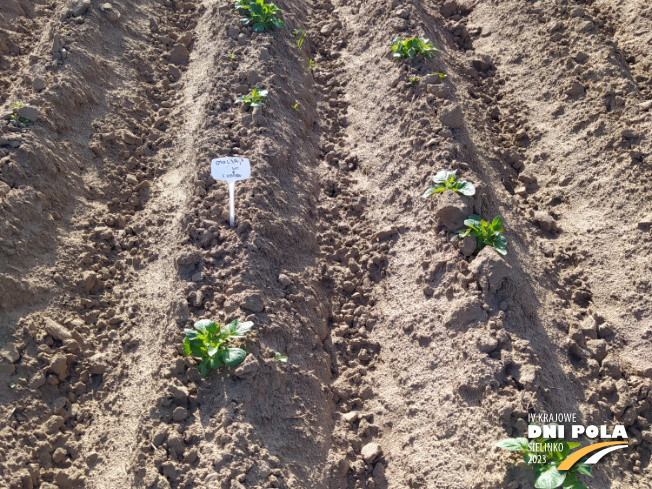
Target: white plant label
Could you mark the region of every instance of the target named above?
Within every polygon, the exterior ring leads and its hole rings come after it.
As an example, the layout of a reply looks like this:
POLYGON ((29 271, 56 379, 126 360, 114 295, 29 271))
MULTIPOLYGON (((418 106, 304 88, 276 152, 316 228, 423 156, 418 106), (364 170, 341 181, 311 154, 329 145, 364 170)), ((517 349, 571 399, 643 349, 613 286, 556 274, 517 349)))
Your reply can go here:
POLYGON ((228 158, 219 158, 211 160, 211 174, 214 179, 227 182, 229 191, 230 226, 234 228, 235 216, 235 181, 246 179, 250 177, 250 161, 245 158, 226 157, 228 158))

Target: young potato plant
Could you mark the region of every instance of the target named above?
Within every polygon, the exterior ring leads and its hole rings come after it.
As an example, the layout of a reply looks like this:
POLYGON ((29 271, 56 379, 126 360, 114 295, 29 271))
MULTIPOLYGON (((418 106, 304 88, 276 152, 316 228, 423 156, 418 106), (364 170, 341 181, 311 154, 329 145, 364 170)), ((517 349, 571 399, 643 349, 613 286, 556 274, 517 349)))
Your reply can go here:
POLYGON ((567 442, 560 440, 546 440, 542 438, 530 440, 526 438, 509 438, 496 443, 497 447, 513 451, 523 452, 523 457, 526 463, 531 466, 535 476, 535 489, 554 489, 561 486, 565 489, 589 489, 577 478, 581 474, 592 476, 592 466, 582 463, 577 463, 569 471, 558 471, 557 467, 569 454, 572 449, 579 447, 581 443, 567 442), (529 448, 537 446, 548 446, 554 449, 547 451, 533 451, 529 448), (562 450, 557 450, 560 446, 562 450))
POLYGON ((424 38, 413 38, 402 40, 399 37, 395 38, 390 48, 393 52, 393 59, 406 58, 413 58, 420 53, 425 57, 431 59, 434 57, 432 53, 439 50, 434 46, 429 44, 429 40, 424 38))
POLYGON ((245 339, 245 334, 252 330, 253 322, 241 322, 235 320, 228 324, 222 330, 220 325, 211 320, 205 319, 194 323, 194 329, 185 329, 186 336, 183 341, 184 355, 201 359, 198 368, 202 377, 206 376, 209 369, 218 369, 223 366, 235 367, 244 361, 246 354, 244 349, 227 346, 234 339, 245 339))
MULTIPOLYGON (((15 127, 28 127, 30 123, 29 120, 20 116, 16 112, 10 116, 9 120, 9 124, 15 127)), ((13 110, 16 110, 24 106, 24 104, 21 100, 11 105, 13 110)))
POLYGON ((298 36, 299 38, 297 41, 297 45, 299 50, 301 49, 307 34, 306 31, 304 31, 300 29, 295 29, 291 32, 294 36, 298 36))
POLYGON ((285 28, 285 23, 276 15, 283 11, 272 3, 268 3, 264 0, 236 0, 235 4, 235 8, 248 17, 242 20, 243 24, 247 26, 252 26, 254 32, 263 32, 268 30, 285 28))
POLYGON ((496 252, 502 255, 506 255, 506 240, 502 234, 503 229, 503 225, 501 216, 495 217, 491 223, 487 222, 476 215, 470 215, 468 219, 464 221, 464 225, 467 226, 467 229, 458 233, 460 239, 470 236, 476 237, 477 243, 476 253, 486 246, 490 246, 494 248, 496 252))
POLYGON ((475 188, 473 184, 467 181, 456 179, 456 170, 448 171, 449 170, 444 170, 437 173, 433 178, 435 185, 426 190, 422 197, 426 198, 433 194, 447 191, 448 190, 467 196, 471 196, 475 194, 475 188))
POLYGON ((245 104, 248 108, 254 106, 263 106, 266 101, 267 101, 268 91, 263 89, 253 88, 251 95, 245 95, 241 96, 236 99, 236 103, 241 103, 245 104))

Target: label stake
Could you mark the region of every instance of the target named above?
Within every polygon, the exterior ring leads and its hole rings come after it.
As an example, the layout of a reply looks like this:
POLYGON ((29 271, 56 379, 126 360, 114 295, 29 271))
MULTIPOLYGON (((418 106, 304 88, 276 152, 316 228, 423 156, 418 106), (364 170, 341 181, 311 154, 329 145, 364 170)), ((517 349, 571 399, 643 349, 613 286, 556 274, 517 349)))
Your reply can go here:
POLYGON ((228 182, 229 198, 230 220, 230 227, 234 227, 235 215, 235 202, 234 204, 235 196, 235 182, 228 182))
POLYGON ((229 158, 219 158, 211 160, 211 175, 216 180, 228 182, 229 197, 230 227, 234 227, 235 219, 235 182, 246 179, 250 177, 250 161, 244 158, 227 157, 229 158))

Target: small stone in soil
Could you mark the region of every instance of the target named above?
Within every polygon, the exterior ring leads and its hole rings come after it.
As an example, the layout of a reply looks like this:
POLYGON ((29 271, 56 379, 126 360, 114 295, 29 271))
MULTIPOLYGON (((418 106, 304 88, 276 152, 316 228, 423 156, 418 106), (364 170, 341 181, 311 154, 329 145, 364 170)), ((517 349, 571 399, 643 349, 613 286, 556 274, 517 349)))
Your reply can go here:
POLYGON ((176 408, 175 408, 172 416, 173 420, 177 421, 181 421, 185 420, 188 415, 188 410, 184 407, 180 406, 176 408))
POLYGON ((381 456, 383 452, 381 446, 376 443, 370 443, 362 447, 361 454, 363 458, 366 463, 371 463, 377 458, 381 456))

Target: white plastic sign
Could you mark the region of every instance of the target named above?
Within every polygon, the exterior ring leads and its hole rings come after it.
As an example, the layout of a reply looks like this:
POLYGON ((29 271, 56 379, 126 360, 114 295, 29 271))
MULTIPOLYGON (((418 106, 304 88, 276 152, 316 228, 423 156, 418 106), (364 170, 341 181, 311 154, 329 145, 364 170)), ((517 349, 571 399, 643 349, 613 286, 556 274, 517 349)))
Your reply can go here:
POLYGON ((250 177, 250 161, 245 158, 226 157, 228 158, 219 158, 211 160, 211 174, 214 179, 227 182, 229 191, 230 226, 234 228, 235 214, 235 206, 234 202, 235 194, 235 181, 246 179, 250 177))

